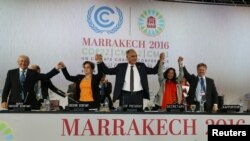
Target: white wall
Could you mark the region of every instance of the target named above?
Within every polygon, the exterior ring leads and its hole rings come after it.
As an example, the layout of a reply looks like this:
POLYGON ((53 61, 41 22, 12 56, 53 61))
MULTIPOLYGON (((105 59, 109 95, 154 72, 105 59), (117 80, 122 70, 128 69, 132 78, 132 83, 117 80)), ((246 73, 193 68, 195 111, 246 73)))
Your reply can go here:
MULTIPOLYGON (((16 60, 20 54, 27 54, 31 59, 31 64, 38 64, 42 67, 42 72, 47 72, 58 62, 63 60, 69 69, 70 73, 74 74, 81 73, 82 56, 87 56, 92 57, 92 54, 83 54, 81 49, 86 48, 82 44, 82 37, 120 39, 138 39, 148 41, 152 40, 159 41, 168 41, 170 45, 169 50, 160 50, 168 53, 168 58, 169 62, 166 66, 172 66, 177 68, 177 59, 180 55, 184 57, 186 66, 190 72, 196 73, 196 64, 200 62, 205 62, 208 66, 208 76, 214 78, 219 94, 225 96, 226 103, 238 103, 239 99, 246 93, 250 92, 250 76, 248 72, 250 67, 249 53, 250 51, 250 27, 250 8, 244 7, 221 6, 209 5, 162 2, 158 2, 141 0, 134 1, 108 0, 104 1, 92 0, 76 0, 72 1, 66 0, 56 0, 52 1, 46 0, 0 0, 0 89, 3 88, 7 70, 17 67, 16 60), (103 5, 119 7, 123 11, 124 21, 121 29, 112 35, 95 33, 87 26, 86 17, 88 10, 92 5, 102 6, 103 5), (137 25, 137 19, 143 10, 154 9, 159 11, 163 16, 165 20, 165 29, 159 36, 153 37, 149 37, 140 32, 137 25), (129 16, 131 8, 131 21, 129 16)), ((66 91, 69 83, 61 74, 51 79, 55 85, 66 91)), ((157 76, 149 76, 151 92, 155 93, 158 89, 157 76)), ((109 80, 114 83, 114 77, 108 76, 109 80)), ((126 56, 120 56, 122 59, 126 56)), ((158 55, 153 58, 157 59, 158 55)))

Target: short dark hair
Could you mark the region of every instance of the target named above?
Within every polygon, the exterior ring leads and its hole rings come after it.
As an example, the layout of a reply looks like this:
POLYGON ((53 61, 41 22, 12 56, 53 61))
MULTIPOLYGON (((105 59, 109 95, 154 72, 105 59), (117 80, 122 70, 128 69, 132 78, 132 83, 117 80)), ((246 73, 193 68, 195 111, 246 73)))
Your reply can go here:
POLYGON ((93 62, 89 61, 85 61, 83 64, 83 68, 86 64, 89 64, 92 70, 93 69, 94 71, 95 66, 93 62))
POLYGON ((205 67, 207 70, 207 65, 204 63, 200 63, 197 65, 197 69, 201 67, 205 67))
POLYGON ((172 80, 171 78, 172 81, 176 82, 176 72, 174 68, 171 67, 167 69, 163 74, 165 79, 168 80, 170 80, 167 78, 167 74, 172 70, 174 71, 174 76, 172 80))

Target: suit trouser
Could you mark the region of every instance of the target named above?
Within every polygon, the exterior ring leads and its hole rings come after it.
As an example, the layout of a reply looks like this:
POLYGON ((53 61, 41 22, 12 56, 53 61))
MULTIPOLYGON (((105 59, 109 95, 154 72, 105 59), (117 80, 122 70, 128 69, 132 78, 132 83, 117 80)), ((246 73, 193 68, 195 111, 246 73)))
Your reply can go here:
POLYGON ((143 93, 145 92, 141 91, 135 92, 122 91, 121 94, 120 102, 120 106, 125 107, 123 106, 130 105, 143 105, 143 93))
POLYGON ((105 99, 108 98, 109 103, 107 104, 109 104, 109 108, 113 108, 113 103, 110 95, 109 94, 107 95, 101 95, 100 98, 101 100, 100 101, 101 103, 105 103, 105 99))
MULTIPOLYGON (((199 111, 200 107, 200 103, 198 101, 194 101, 193 105, 194 103, 196 106, 196 107, 195 111, 199 111)), ((204 111, 206 112, 210 112, 206 110, 206 106, 207 108, 206 103, 205 101, 204 106, 204 111)))

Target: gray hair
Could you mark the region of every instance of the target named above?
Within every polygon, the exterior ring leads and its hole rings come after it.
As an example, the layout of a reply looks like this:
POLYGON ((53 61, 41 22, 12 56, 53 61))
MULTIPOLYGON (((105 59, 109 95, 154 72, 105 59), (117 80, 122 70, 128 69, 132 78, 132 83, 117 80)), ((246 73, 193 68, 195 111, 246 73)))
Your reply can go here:
POLYGON ((126 51, 126 55, 127 55, 131 52, 136 52, 134 49, 130 49, 126 51))
POLYGON ((28 56, 26 55, 20 55, 17 60, 19 62, 20 59, 22 58, 28 61, 29 64, 30 62, 30 60, 28 56))

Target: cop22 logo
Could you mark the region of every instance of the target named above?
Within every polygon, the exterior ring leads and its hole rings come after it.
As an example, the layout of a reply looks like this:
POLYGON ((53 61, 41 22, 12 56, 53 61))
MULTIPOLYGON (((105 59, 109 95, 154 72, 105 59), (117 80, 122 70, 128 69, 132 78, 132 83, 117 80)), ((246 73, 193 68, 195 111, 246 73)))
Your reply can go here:
POLYGON ((141 31, 142 32, 146 35, 151 37, 156 36, 162 33, 163 29, 164 31, 165 22, 163 17, 159 11, 150 9, 151 10, 146 10, 142 12, 142 13, 138 19, 138 26, 141 31))
POLYGON ((14 141, 15 140, 14 136, 13 131, 9 125, 5 122, 0 121, 0 140, 3 141, 1 140, 6 141, 14 141))
POLYGON ((102 6, 98 8, 95 11, 95 5, 90 8, 89 9, 87 15, 87 21, 89 26, 93 31, 97 33, 101 33, 105 32, 109 34, 112 34, 119 30, 122 25, 123 21, 123 15, 121 10, 117 7, 115 7, 115 10, 111 8, 106 6, 102 6))

